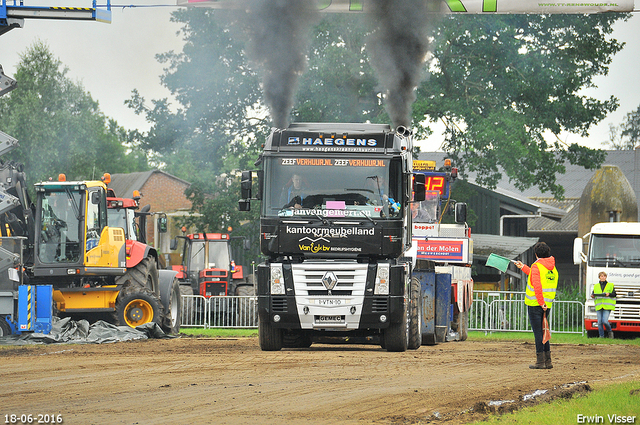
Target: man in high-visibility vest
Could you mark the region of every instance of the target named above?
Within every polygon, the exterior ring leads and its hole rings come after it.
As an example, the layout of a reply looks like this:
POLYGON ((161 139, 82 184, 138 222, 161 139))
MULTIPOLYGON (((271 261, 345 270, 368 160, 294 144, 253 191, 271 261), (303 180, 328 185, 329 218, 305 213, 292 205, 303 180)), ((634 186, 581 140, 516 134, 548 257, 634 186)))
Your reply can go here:
POLYGON ((610 324, 608 320, 610 313, 615 309, 616 303, 616 293, 613 283, 607 281, 607 274, 603 271, 599 273, 599 283, 595 284, 591 296, 594 300, 597 317, 599 337, 602 338, 605 336, 605 327, 609 338, 614 338, 613 332, 610 324))
POLYGON ((550 342, 543 343, 543 320, 545 316, 549 320, 552 304, 555 298, 558 281, 558 272, 555 266, 555 260, 548 245, 543 242, 538 242, 534 247, 534 252, 537 258, 530 268, 520 261, 515 262, 515 265, 528 275, 525 297, 529 317, 535 340, 536 352, 536 364, 528 366, 532 369, 553 369, 550 353, 550 342))

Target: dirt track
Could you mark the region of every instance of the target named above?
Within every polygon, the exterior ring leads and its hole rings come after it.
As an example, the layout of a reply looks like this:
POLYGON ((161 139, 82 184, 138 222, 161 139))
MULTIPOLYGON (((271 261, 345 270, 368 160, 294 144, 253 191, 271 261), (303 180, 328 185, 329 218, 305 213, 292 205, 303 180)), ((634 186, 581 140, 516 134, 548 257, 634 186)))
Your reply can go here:
POLYGON ((500 408, 508 408, 524 404, 520 398, 537 390, 549 390, 541 399, 566 395, 601 383, 640 379, 640 347, 617 345, 553 345, 554 370, 529 370, 527 366, 535 357, 532 343, 453 342, 402 353, 388 353, 377 346, 313 345, 310 349, 260 352, 255 338, 231 339, 186 338, 94 345, 52 345, 0 349, 0 417, 4 424, 5 414, 61 414, 65 424, 285 424, 347 424, 464 423, 487 416, 491 401, 517 400, 500 408), (588 384, 570 385, 584 381, 588 384))

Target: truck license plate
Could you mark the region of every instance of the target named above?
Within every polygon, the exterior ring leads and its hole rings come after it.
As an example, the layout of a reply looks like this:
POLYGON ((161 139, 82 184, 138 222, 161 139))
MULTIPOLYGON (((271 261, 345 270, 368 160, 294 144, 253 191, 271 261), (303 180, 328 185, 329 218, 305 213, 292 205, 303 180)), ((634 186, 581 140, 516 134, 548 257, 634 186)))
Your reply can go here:
POLYGON ((339 299, 318 299, 317 302, 318 305, 341 305, 343 300, 339 299))
POLYGON ((345 323, 345 317, 343 316, 326 316, 323 315, 319 316, 315 316, 315 323, 332 324, 340 324, 345 323))

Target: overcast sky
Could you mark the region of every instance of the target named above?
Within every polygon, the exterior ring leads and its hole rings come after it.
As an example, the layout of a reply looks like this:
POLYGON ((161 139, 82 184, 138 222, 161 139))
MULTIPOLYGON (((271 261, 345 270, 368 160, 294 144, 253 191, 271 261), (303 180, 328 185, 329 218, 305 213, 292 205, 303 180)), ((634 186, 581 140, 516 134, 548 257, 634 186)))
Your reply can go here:
MULTIPOLYGON (((125 128, 147 130, 149 126, 142 117, 136 115, 123 104, 129 98, 133 89, 137 89, 146 99, 155 99, 169 96, 169 92, 160 84, 160 77, 163 73, 163 65, 156 62, 155 55, 172 50, 180 52, 183 44, 180 36, 176 34, 180 26, 169 21, 171 11, 176 9, 172 7, 143 7, 131 8, 113 7, 111 24, 85 22, 25 19, 24 28, 11 30, 0 37, 0 62, 6 74, 13 77, 20 55, 38 39, 46 43, 55 56, 69 69, 69 76, 74 80, 79 81, 98 103, 104 114, 114 119, 125 128)), ((640 85, 636 84, 639 69, 640 45, 640 18, 637 13, 627 22, 617 24, 613 37, 628 44, 613 60, 609 75, 596 79, 597 89, 588 89, 584 94, 603 100, 614 94, 620 101, 620 107, 591 132, 591 137, 583 138, 573 135, 564 135, 562 139, 568 143, 576 142, 594 148, 603 148, 602 143, 608 140, 609 124, 619 124, 626 114, 640 107, 640 85)), ((437 150, 442 140, 437 134, 421 145, 423 151, 437 150)), ((137 0, 136 5, 175 4, 169 1, 137 0)), ((86 7, 92 6, 90 0, 75 0, 74 5, 86 7)), ((34 5, 25 0, 25 5, 34 5)))

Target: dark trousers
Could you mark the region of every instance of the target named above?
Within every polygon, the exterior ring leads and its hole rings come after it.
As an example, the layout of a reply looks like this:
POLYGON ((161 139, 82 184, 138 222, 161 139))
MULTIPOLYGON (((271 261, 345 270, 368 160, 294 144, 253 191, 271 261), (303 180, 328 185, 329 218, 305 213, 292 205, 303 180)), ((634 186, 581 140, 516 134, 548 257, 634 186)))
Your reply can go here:
MULTIPOLYGON (((536 354, 545 351, 550 351, 550 343, 548 342, 544 344, 542 343, 543 335, 543 320, 545 313, 541 306, 527 306, 531 326, 534 334, 536 350, 536 354)), ((548 321, 550 318, 551 310, 547 308, 546 315, 548 321)))
POLYGON ((611 326, 608 320, 611 310, 603 309, 599 309, 601 310, 596 310, 598 325, 599 336, 604 338, 605 332, 611 332, 612 330, 611 326))

